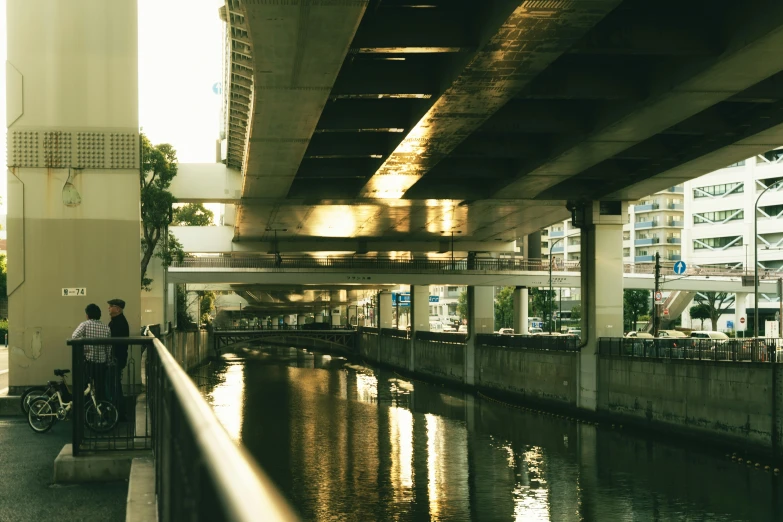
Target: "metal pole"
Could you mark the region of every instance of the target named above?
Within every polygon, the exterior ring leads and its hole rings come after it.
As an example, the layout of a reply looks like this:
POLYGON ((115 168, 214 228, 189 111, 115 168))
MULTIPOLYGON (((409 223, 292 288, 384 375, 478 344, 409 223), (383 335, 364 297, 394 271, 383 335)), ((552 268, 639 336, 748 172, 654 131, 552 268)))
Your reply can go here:
POLYGON ((660 253, 656 251, 655 260, 655 277, 654 284, 653 307, 653 337, 657 337, 659 326, 659 312, 658 305, 656 298, 660 290, 660 253))
POLYGON ((758 205, 761 198, 767 191, 780 184, 783 183, 783 180, 779 180, 765 188, 757 198, 754 207, 754 232, 753 236, 754 256, 754 337, 758 339, 759 331, 758 290, 759 290, 758 269, 758 247, 757 243, 758 239, 758 233, 757 229, 758 221, 758 205))
POLYGON ((783 337, 783 279, 779 278, 777 282, 777 286, 779 301, 779 320, 778 331, 779 337, 783 337))
POLYGON ((547 319, 548 329, 548 333, 552 334, 552 320, 553 302, 552 304, 553 296, 552 273, 552 267, 554 259, 553 256, 553 251, 555 244, 556 244, 564 239, 564 237, 558 239, 550 244, 549 259, 549 280, 548 307, 548 315, 547 319))

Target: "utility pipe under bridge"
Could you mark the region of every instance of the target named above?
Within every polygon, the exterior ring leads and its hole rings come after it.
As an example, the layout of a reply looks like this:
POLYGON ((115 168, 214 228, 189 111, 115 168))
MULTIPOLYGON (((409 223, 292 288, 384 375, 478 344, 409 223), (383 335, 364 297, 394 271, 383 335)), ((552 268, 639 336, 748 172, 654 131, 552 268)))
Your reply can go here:
MULTIPOLYGON (((237 258, 187 258, 181 263, 174 263, 168 270, 169 283, 202 284, 267 284, 272 285, 339 284, 394 285, 398 284, 435 285, 519 286, 535 288, 550 286, 549 262, 544 260, 490 259, 467 259, 443 260, 423 259, 401 260, 366 258, 283 258, 279 260, 261 257, 237 258)), ((748 276, 743 270, 708 267, 689 267, 685 274, 675 275, 672 266, 662 266, 661 290, 678 291, 748 293, 753 291, 753 275, 748 276)), ((648 264, 626 264, 624 268, 623 285, 625 289, 654 289, 653 266, 648 264)), ((577 288, 581 286, 579 262, 553 263, 551 281, 552 287, 577 288)), ((783 274, 771 273, 760 276, 760 294, 777 294, 776 282, 783 274)))
POLYGON ((348 329, 313 330, 304 329, 216 329, 213 334, 215 354, 219 356, 230 348, 241 343, 256 342, 263 342, 271 344, 279 344, 294 345, 300 347, 307 347, 331 349, 347 353, 355 353, 355 347, 356 331, 348 329))

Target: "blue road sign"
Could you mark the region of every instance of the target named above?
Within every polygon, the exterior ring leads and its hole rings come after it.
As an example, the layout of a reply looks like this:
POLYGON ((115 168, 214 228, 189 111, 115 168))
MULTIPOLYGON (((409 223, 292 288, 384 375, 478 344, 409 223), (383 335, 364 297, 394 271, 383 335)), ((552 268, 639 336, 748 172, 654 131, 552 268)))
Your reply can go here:
POLYGON ((684 274, 686 270, 687 266, 685 262, 683 261, 679 261, 674 264, 674 265, 673 269, 675 274, 680 275, 684 274))
POLYGON ((430 295, 429 298, 429 302, 432 303, 439 303, 439 296, 435 295, 430 295))

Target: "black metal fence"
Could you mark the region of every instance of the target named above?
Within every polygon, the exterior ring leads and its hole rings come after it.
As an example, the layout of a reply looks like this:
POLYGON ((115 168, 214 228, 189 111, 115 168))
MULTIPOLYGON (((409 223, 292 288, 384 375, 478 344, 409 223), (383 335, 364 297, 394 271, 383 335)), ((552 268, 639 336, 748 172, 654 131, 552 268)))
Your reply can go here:
POLYGON ((126 338, 76 339, 66 341, 72 348, 72 366, 73 378, 71 391, 73 426, 73 455, 77 456, 84 451, 152 449, 149 419, 149 397, 144 391, 141 379, 143 354, 152 343, 151 338, 141 337, 126 338))
POLYGON ((543 350, 562 351, 580 351, 580 339, 576 336, 551 336, 539 335, 537 336, 523 335, 477 334, 477 343, 481 345, 503 348, 543 350))
POLYGON ((604 355, 631 357, 702 360, 740 362, 783 362, 783 339, 775 338, 745 339, 709 339, 684 337, 686 338, 603 338, 599 339, 599 354, 604 355))
POLYGON ((323 323, 310 323, 302 325, 278 325, 274 326, 266 325, 252 325, 238 326, 218 327, 214 328, 214 332, 237 331, 268 331, 291 330, 302 330, 306 331, 319 330, 355 330, 356 327, 349 325, 339 325, 333 326, 328 322, 323 323))
POLYGON ((403 338, 410 338, 410 331, 393 328, 381 328, 381 335, 388 337, 403 338))
POLYGON ((467 334, 461 333, 438 332, 422 331, 416 331, 416 339, 424 341, 434 341, 444 343, 450 343, 465 344, 467 339, 467 334))

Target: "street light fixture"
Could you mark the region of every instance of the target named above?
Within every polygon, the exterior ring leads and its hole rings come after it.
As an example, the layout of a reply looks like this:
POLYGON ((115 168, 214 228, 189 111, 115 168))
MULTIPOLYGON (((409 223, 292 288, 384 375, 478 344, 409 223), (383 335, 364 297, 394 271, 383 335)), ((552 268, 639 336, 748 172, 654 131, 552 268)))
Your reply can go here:
POLYGON ((758 268, 758 205, 761 198, 767 191, 783 183, 783 178, 771 184, 765 188, 757 198, 754 207, 754 236, 753 240, 754 248, 754 338, 758 339, 759 333, 759 314, 758 305, 759 301, 758 296, 759 289, 758 268))
MULTIPOLYGON (((548 300, 549 304, 548 309, 548 319, 547 317, 549 328, 548 328, 550 335, 552 332, 552 320, 553 306, 552 302, 553 298, 552 275, 553 255, 553 250, 555 245, 559 242, 566 238, 564 236, 552 242, 549 246, 549 289, 548 300)), ((565 259, 565 252, 564 257, 565 259)))
MULTIPOLYGON (((460 230, 456 230, 452 229, 450 230, 451 238, 451 269, 454 270, 454 233, 460 234, 463 232, 460 230)), ((447 233, 447 231, 443 230, 440 232, 443 234, 447 233)))

